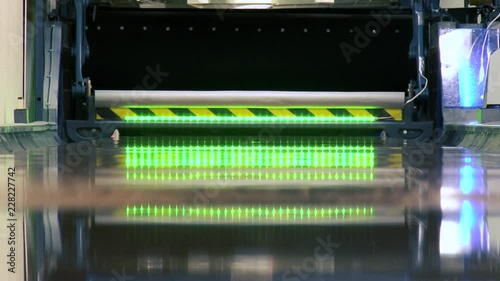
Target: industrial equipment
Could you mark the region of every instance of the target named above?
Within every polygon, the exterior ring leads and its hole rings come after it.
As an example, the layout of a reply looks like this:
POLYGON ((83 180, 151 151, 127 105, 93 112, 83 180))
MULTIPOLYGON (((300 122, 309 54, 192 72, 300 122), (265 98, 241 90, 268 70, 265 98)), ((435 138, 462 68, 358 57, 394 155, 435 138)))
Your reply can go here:
POLYGON ((383 131, 388 137, 395 138, 429 140, 442 125, 440 90, 429 66, 436 57, 429 53, 429 29, 438 1, 317 1, 302 2, 246 1, 189 1, 185 3, 158 1, 99 1, 75 0, 68 10, 74 11, 72 44, 74 59, 68 58, 69 72, 75 75, 74 84, 65 97, 66 101, 65 130, 71 140, 76 141, 110 135, 116 129, 143 133, 149 130, 171 129, 184 132, 190 130, 266 130, 273 134, 285 134, 290 131, 303 130, 331 136, 351 132, 376 135, 383 131))
POLYGON ((30 209, 26 211, 26 274, 29 280, 207 280, 447 280, 461 275, 472 280, 492 280, 498 277, 498 241, 490 238, 487 223, 498 222, 498 208, 486 200, 489 190, 486 174, 498 171, 493 158, 474 164, 472 158, 429 141, 443 135, 443 108, 486 108, 484 96, 489 55, 498 48, 498 30, 491 28, 500 15, 493 4, 476 9, 441 10, 438 0, 287 0, 32 0, 40 5, 31 10, 35 25, 26 27, 39 31, 33 39, 35 98, 32 102, 36 120, 57 121, 60 136, 69 142, 40 156, 37 151, 16 155, 16 162, 26 164, 25 174, 44 179, 44 187, 29 190, 30 209), (316 259, 315 248, 326 243, 328 255, 316 259), (457 52, 442 53, 447 46, 457 47, 457 52), (118 132, 123 137, 118 141, 109 139, 118 132), (448 236, 456 243, 444 243, 448 236))

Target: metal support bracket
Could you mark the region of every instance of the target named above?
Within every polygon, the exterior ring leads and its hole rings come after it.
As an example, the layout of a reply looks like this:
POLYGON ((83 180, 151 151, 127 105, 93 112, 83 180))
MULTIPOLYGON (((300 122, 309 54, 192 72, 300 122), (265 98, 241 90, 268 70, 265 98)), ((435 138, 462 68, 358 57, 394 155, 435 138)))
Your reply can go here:
POLYGON ((430 10, 433 17, 439 17, 442 13, 442 11, 440 5, 440 0, 431 0, 426 3, 429 10, 430 10))
POLYGON ((49 23, 45 28, 45 64, 43 89, 44 95, 43 99, 44 107, 44 121, 56 123, 58 119, 58 95, 60 92, 59 88, 60 84, 59 78, 60 78, 61 55, 62 47, 62 23, 57 21, 49 23))
MULTIPOLYGON (((110 137, 115 129, 136 129, 147 130, 170 129, 194 129, 198 130, 215 129, 257 129, 262 128, 262 124, 248 123, 239 123, 235 124, 221 123, 211 123, 207 124, 195 123, 185 123, 179 122, 163 123, 159 122, 149 123, 114 121, 98 121, 76 120, 68 120, 66 123, 66 130, 70 139, 75 142, 84 141, 99 141, 103 138, 110 137)), ((357 130, 361 131, 366 130, 376 130, 385 131, 388 137, 398 139, 412 139, 424 141, 430 140, 433 136, 433 129, 434 123, 430 121, 428 122, 395 122, 390 121, 386 122, 360 123, 331 123, 327 124, 315 123, 308 124, 302 123, 286 123, 280 124, 280 128, 287 129, 296 129, 319 130, 323 131, 327 135, 329 134, 334 135, 336 130, 357 130)))
POLYGON ((85 27, 86 29, 85 19, 86 9, 89 3, 89 0, 75 0, 76 18, 76 32, 75 45, 72 51, 75 58, 75 83, 73 87, 73 97, 83 96, 86 92, 85 88, 86 82, 89 79, 83 77, 82 68, 84 64, 86 59, 89 55, 89 49, 87 41, 85 34, 85 27))
POLYGON ((88 120, 91 122, 95 122, 96 118, 96 114, 95 99, 94 91, 92 89, 91 81, 87 79, 86 82, 86 108, 87 116, 86 120, 88 120))
POLYGON ((425 11, 425 4, 423 0, 416 0, 413 4, 412 11, 413 9, 413 30, 414 28, 413 37, 413 43, 412 41, 414 52, 415 50, 414 56, 417 60, 417 71, 418 75, 417 80, 418 84, 416 89, 419 92, 423 90, 421 97, 428 97, 428 92, 427 88, 422 85, 427 85, 424 77, 426 72, 425 69, 425 65, 427 54, 425 48, 425 26, 426 22, 425 11))

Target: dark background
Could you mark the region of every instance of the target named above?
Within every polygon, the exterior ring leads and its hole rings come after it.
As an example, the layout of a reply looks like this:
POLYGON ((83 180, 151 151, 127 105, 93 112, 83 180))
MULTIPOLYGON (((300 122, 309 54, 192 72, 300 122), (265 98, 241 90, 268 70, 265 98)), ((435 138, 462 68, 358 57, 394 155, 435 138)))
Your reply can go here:
MULTIPOLYGON (((390 24, 382 29, 361 52, 351 56, 352 62, 348 63, 340 48, 342 41, 354 47, 355 26, 364 31, 368 22, 376 20, 369 14, 375 10, 314 9, 296 10, 160 10, 114 9, 100 7, 87 12, 87 36, 90 47, 90 57, 84 68, 84 75, 91 78, 94 89, 130 90, 144 85, 143 80, 148 74, 146 68, 156 69, 157 64, 162 72, 168 72, 169 76, 148 90, 266 90, 349 91, 406 91, 410 78, 415 76, 415 68, 407 56, 412 35, 412 18, 409 12, 400 10, 396 16, 392 16, 390 24)), ((148 83, 153 84, 154 80, 150 79, 148 83)))

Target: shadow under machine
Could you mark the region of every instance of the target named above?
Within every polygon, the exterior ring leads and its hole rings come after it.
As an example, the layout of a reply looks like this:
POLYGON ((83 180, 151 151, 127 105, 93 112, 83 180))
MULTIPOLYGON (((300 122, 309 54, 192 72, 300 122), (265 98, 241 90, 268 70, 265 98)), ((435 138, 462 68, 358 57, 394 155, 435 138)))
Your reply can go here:
POLYGON ((110 136, 115 129, 135 135, 166 130, 221 132, 226 130, 230 132, 255 130, 261 134, 276 135, 297 132, 326 135, 350 134, 377 135, 384 131, 388 137, 407 139, 430 139, 442 122, 439 76, 436 71, 437 47, 431 45, 428 32, 439 2, 381 0, 373 1, 328 1, 324 0, 290 1, 162 1, 103 1, 75 0, 73 4, 61 5, 60 10, 67 20, 63 25, 69 28, 65 40, 69 47, 62 59, 66 80, 64 100, 64 130, 69 139, 76 141, 102 136, 110 136))

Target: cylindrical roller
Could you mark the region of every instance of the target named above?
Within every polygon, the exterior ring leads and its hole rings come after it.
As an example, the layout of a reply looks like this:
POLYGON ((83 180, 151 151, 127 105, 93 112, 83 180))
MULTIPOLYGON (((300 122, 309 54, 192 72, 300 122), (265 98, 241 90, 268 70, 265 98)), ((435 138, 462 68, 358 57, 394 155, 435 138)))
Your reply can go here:
POLYGON ((101 108, 124 107, 147 107, 192 106, 215 107, 283 107, 305 108, 310 107, 346 108, 351 107, 390 108, 403 108, 405 92, 311 92, 289 91, 128 91, 106 90, 99 90, 95 92, 95 99, 96 107, 101 108))

